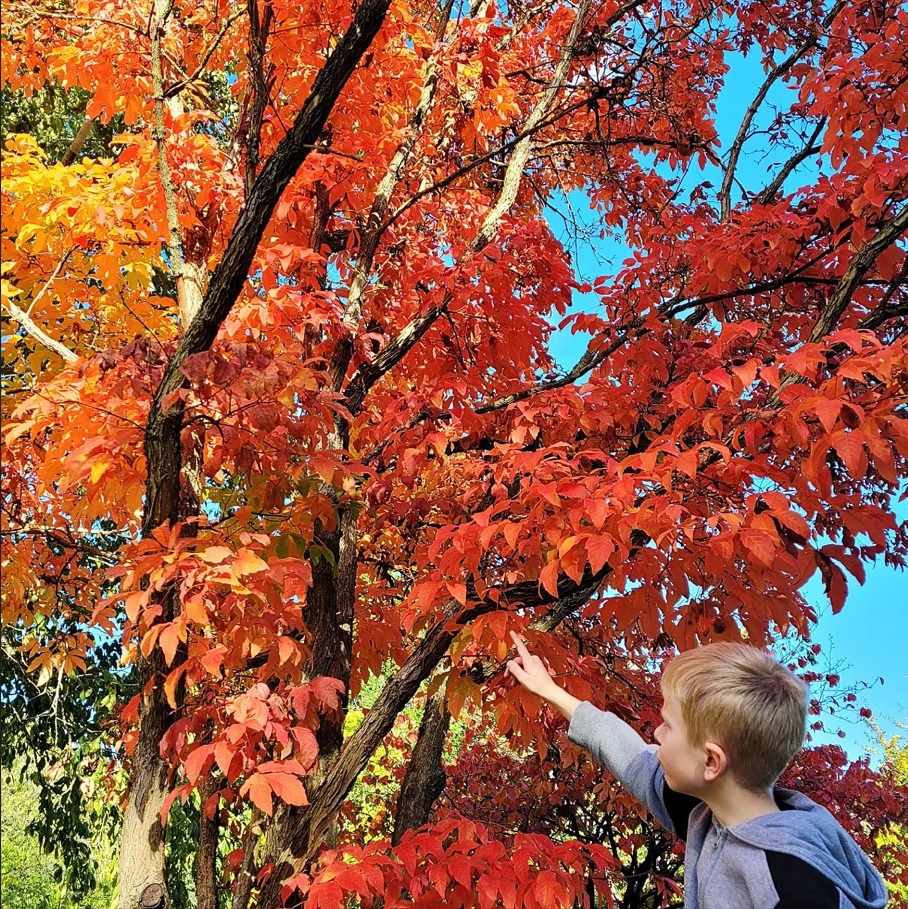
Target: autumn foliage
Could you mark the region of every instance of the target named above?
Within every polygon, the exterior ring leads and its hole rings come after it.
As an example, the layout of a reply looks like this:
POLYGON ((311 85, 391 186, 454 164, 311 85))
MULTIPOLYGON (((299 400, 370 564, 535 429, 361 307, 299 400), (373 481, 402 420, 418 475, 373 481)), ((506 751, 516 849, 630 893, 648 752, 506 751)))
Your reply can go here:
MULTIPOLYGON (((631 692, 657 698, 651 675, 623 687, 615 679, 674 649, 721 638, 771 642, 780 632, 808 633, 815 611, 799 591, 818 572, 836 612, 874 560, 904 567, 908 537, 892 506, 908 475, 906 251, 908 176, 908 10, 885 0, 773 3, 738 0, 582 0, 578 3, 251 0, 245 5, 175 0, 10 0, 2 37, 4 92, 23 105, 59 89, 85 100, 69 152, 56 158, 36 130, 6 136, 3 154, 3 606, 5 658, 20 669, 8 697, 33 685, 51 712, 108 684, 87 715, 102 740, 93 765, 120 803, 120 906, 132 909, 150 885, 174 887, 165 866, 179 852, 168 814, 193 812, 194 903, 202 908, 345 905, 535 907, 610 905, 628 896, 619 853, 648 864, 655 908, 677 897, 678 848, 635 820, 629 806, 573 754, 535 701, 501 680, 512 629, 526 635, 577 695, 609 703, 646 729, 631 692), (348 799, 357 778, 412 700, 427 716, 409 738, 393 845, 360 825, 348 799), (745 59, 761 61, 765 84, 753 86, 738 122, 720 132, 714 109, 727 75, 745 59), (440 766, 452 716, 473 722, 444 782, 440 766), (382 690, 357 729, 345 728, 344 715, 375 676, 382 690), (495 808, 492 780, 523 780, 521 796, 495 808), (594 249, 619 248, 619 263, 580 267, 594 249), (573 339, 571 363, 552 354, 556 328, 573 339), (113 138, 90 156, 82 143, 107 129, 113 138), (763 164, 745 165, 759 128, 763 164)), ((811 753, 798 767, 815 782, 842 770, 828 752, 811 753)), ((874 779, 844 770, 841 811, 874 779)), ((898 806, 882 799, 875 816, 885 828, 898 806)))

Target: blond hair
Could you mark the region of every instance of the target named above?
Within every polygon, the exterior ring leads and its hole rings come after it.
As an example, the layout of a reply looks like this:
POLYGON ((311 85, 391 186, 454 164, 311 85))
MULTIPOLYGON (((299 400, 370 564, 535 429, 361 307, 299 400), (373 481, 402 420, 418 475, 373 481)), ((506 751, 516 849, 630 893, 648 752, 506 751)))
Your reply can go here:
POLYGON ((684 652, 669 664, 662 676, 662 693, 679 707, 691 744, 698 746, 710 739, 723 747, 728 757, 730 770, 737 782, 745 788, 760 791, 772 786, 804 742, 808 690, 807 685, 765 651, 749 645, 721 642, 684 652))

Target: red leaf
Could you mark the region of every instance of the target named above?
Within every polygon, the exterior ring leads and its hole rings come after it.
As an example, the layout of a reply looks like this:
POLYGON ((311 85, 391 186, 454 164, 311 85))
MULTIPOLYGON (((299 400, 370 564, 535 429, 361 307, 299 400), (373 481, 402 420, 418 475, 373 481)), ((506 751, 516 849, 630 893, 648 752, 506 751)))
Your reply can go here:
POLYGON ((229 779, 229 772, 231 763, 237 750, 227 741, 222 740, 215 743, 214 750, 215 760, 222 774, 229 779))
POLYGON ((417 865, 416 848, 409 842, 401 842, 396 849, 396 854, 401 861, 408 875, 412 878, 416 873, 417 865))
POLYGON ((210 764, 214 760, 215 744, 205 744, 194 749, 184 763, 184 771, 190 783, 194 786, 199 778, 207 769, 210 764))
POLYGON ((204 804, 203 809, 205 816, 210 820, 214 819, 220 797, 220 792, 216 792, 207 799, 204 804))
POLYGON ((295 726, 290 729, 290 733, 297 743, 296 755, 300 763, 306 768, 306 773, 311 772, 314 768, 318 757, 319 749, 317 741, 312 730, 307 727, 295 726))
POLYGON ((312 887, 309 897, 306 902, 306 909, 343 909, 346 905, 346 898, 343 890, 337 882, 332 880, 325 883, 316 882, 312 887))
POLYGON ((830 441, 832 446, 848 468, 853 478, 858 479, 862 478, 866 472, 866 462, 863 458, 863 433, 855 431, 847 432, 839 431, 832 434, 830 441))
POLYGON ((827 432, 831 432, 836 422, 842 407, 842 401, 835 399, 821 399, 817 400, 814 406, 814 410, 827 432))
POLYGON ((272 791, 267 774, 261 774, 255 773, 244 783, 240 791, 240 795, 247 795, 256 806, 269 817, 273 812, 272 791))
POLYGON ((171 791, 165 798, 159 811, 159 815, 162 825, 166 824, 166 820, 173 803, 177 798, 181 798, 185 802, 187 796, 192 787, 185 783, 171 791))
POLYGON ((309 804, 305 789, 299 778, 288 773, 271 772, 267 773, 267 781, 274 793, 285 802, 290 805, 301 806, 309 804))
POLYGON ((538 875, 533 887, 533 893, 542 909, 566 909, 570 904, 570 893, 568 889, 553 872, 545 870, 538 875))
POLYGON ((345 690, 345 686, 340 680, 331 677, 321 676, 312 680, 308 686, 311 693, 323 706, 329 709, 336 710, 340 708, 341 698, 345 690))

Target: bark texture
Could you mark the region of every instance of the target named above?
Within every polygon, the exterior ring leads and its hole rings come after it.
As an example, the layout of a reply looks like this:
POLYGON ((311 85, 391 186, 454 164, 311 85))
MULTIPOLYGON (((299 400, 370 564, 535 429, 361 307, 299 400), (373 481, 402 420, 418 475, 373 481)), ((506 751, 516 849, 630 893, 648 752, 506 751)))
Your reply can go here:
POLYGON ((217 850, 219 831, 218 815, 215 810, 212 819, 207 816, 205 809, 206 801, 217 791, 217 780, 209 779, 200 786, 201 810, 199 825, 198 848, 195 873, 196 891, 196 909, 218 909, 217 864, 217 850))
POLYGON ((397 804, 392 842, 396 846, 406 831, 419 828, 428 822, 434 804, 444 789, 446 778, 442 760, 445 741, 450 727, 451 715, 447 707, 445 687, 442 687, 427 700, 417 739, 401 788, 397 804))

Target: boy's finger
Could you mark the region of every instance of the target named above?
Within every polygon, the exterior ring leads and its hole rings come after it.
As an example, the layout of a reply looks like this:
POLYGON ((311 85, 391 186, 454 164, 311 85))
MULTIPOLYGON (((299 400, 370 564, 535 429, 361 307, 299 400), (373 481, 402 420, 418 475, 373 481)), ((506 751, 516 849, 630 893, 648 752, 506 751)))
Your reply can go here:
POLYGON ((531 655, 522 638, 515 632, 511 631, 511 636, 518 652, 522 658, 529 658, 531 655))

